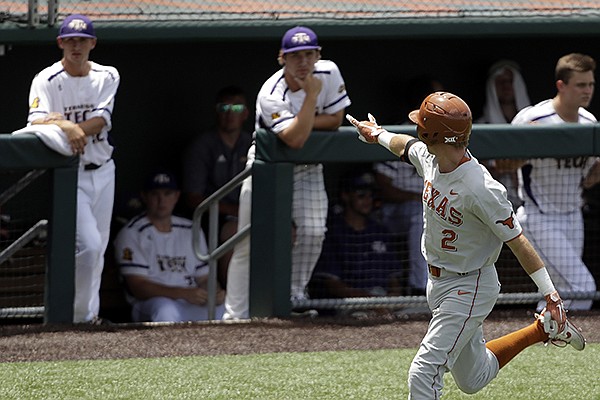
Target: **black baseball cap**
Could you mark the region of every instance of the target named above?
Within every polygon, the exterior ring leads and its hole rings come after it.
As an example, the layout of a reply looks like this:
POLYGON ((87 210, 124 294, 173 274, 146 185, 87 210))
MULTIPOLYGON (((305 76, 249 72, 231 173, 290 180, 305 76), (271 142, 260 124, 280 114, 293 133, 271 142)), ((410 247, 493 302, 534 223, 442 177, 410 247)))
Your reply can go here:
POLYGON ((176 178, 174 174, 167 170, 157 170, 148 176, 144 183, 143 190, 147 192, 152 190, 159 189, 166 189, 179 190, 179 187, 176 178))
POLYGON ((347 174, 342 178, 341 187, 342 191, 346 191, 348 192, 361 189, 369 189, 374 190, 376 185, 374 175, 370 172, 366 172, 358 173, 352 172, 347 174))

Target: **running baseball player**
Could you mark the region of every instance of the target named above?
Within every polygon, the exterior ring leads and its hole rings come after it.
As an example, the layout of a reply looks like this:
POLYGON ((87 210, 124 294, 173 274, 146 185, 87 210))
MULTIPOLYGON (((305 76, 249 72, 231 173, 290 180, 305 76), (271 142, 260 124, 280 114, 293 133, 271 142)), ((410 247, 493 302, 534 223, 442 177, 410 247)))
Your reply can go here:
MULTIPOLYGON (((208 264, 197 260, 192 244, 192 221, 172 214, 181 194, 175 176, 167 170, 157 170, 151 174, 144 184, 141 197, 146 207, 146 211, 128 222, 121 230, 114 241, 116 261, 126 285, 126 298, 132 306, 132 318, 134 322, 146 321, 157 322, 177 322, 207 320, 209 315, 207 304, 208 298, 208 264)), ((215 319, 222 319, 224 292, 220 287, 217 293, 215 319)), ((207 251, 204 233, 200 231, 200 248, 203 253, 207 251)))
MULTIPOLYGON (((600 165, 597 158, 581 156, 570 158, 540 158, 527 160, 519 171, 518 177, 520 197, 524 200, 524 205, 517 210, 517 215, 533 245, 545 261, 550 274, 561 292, 569 292, 592 296, 596 290, 595 279, 582 260, 584 241, 584 227, 582 211, 582 188, 588 188, 596 184, 600 179, 598 172, 600 165)), ((515 125, 534 124, 558 124, 569 123, 592 124, 597 122, 596 118, 584 108, 590 104, 594 91, 595 80, 594 75, 596 63, 592 58, 586 55, 574 53, 558 59, 555 72, 557 93, 555 97, 524 109, 516 115, 511 124, 515 125)), ((589 310, 593 303, 591 299, 565 299, 565 306, 571 310, 589 310)))
POLYGON ((418 139, 408 135, 391 133, 380 127, 370 114, 368 121, 360 122, 348 115, 348 119, 358 130, 360 139, 368 143, 378 143, 414 166, 424 180, 422 201, 424 210, 423 252, 428 263, 429 275, 427 299, 432 315, 428 330, 409 369, 409 399, 439 399, 442 394, 444 373, 450 370, 458 387, 465 393, 474 393, 486 386, 509 361, 525 348, 535 343, 547 341, 568 343, 578 350, 584 350, 585 338, 567 317, 562 301, 541 259, 526 238, 507 198, 506 189, 491 177, 489 173, 467 149, 472 126, 472 114, 467 104, 457 96, 446 92, 436 92, 426 97, 419 109, 411 112, 409 117, 417 126, 418 139), (493 308, 500 291, 495 265, 503 243, 507 244, 545 297, 546 307, 532 324, 522 329, 486 343, 483 337, 482 323, 493 308))
MULTIPOLYGON (((290 148, 302 148, 313 130, 337 130, 342 123, 345 110, 351 103, 346 91, 344 80, 336 64, 328 60, 322 60, 317 35, 308 27, 298 26, 287 31, 283 36, 278 60, 282 68, 265 82, 259 92, 256 103, 256 129, 264 128, 272 132, 290 148)), ((321 164, 296 166, 294 173, 292 217, 296 227, 296 238, 292 252, 291 302, 306 299, 306 288, 320 254, 324 238, 328 203, 321 164)), ((249 297, 250 240, 248 238, 236 245, 229 267, 227 284, 226 309, 225 319, 248 319, 249 297)), ((252 181, 250 176, 242 183, 238 221, 238 231, 250 223, 252 181)), ((248 153, 248 165, 254 162, 256 148, 253 144, 248 153)))
POLYGON ((76 253, 74 323, 101 323, 99 316, 99 292, 104 261, 104 254, 108 243, 114 196, 115 166, 112 160, 113 147, 108 141, 108 133, 112 127, 111 123, 115 97, 120 81, 119 73, 114 67, 101 65, 89 60, 90 51, 95 48, 97 41, 92 21, 87 16, 75 14, 67 17, 61 25, 57 39, 57 43, 63 54, 62 59, 38 73, 32 81, 29 98, 28 124, 54 124, 61 128, 68 139, 74 153, 80 156, 78 180, 76 231, 76 253))

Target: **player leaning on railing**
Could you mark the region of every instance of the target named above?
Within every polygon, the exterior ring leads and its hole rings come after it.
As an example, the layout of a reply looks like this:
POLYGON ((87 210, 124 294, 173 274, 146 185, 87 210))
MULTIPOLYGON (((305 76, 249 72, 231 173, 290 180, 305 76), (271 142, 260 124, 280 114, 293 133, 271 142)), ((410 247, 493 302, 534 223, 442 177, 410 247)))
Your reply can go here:
POLYGON ((510 360, 527 347, 536 343, 550 341, 555 344, 570 344, 577 350, 583 350, 586 341, 579 331, 567 318, 563 303, 541 259, 522 232, 521 226, 515 217, 504 186, 497 182, 467 149, 472 125, 472 114, 467 104, 456 95, 437 91, 426 98, 419 109, 410 113, 409 117, 417 126, 418 140, 409 135, 391 133, 380 127, 369 113, 369 121, 358 121, 348 114, 347 119, 356 127, 361 140, 367 143, 378 143, 414 166, 424 180, 423 196, 424 220, 423 247, 429 270, 427 299, 432 315, 428 330, 409 369, 409 399, 439 399, 442 390, 444 373, 450 370, 458 387, 466 393, 474 393, 485 387, 510 360), (499 295, 500 287, 495 265, 503 243, 507 244, 544 296, 547 304, 532 324, 522 329, 486 343, 483 338, 482 324, 493 308, 499 295))

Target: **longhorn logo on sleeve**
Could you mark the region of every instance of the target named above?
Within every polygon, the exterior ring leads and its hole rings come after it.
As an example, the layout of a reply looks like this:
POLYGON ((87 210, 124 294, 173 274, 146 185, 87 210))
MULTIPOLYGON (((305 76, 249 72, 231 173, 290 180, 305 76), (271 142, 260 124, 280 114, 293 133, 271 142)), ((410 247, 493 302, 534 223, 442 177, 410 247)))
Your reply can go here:
POLYGON ((495 222, 497 224, 501 224, 506 226, 510 228, 510 229, 514 229, 514 213, 511 213, 511 216, 504 220, 499 220, 495 222))

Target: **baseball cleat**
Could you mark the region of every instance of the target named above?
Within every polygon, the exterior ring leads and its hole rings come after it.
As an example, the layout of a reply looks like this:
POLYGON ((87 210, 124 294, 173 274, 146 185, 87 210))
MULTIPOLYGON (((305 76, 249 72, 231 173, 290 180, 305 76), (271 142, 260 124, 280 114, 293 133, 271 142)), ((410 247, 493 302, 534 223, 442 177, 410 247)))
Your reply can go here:
POLYGON ((573 324, 569 319, 566 319, 564 327, 559 333, 558 328, 558 323, 551 318, 551 313, 543 309, 540 314, 535 314, 535 316, 543 326, 545 332, 549 334, 549 342, 559 347, 564 347, 569 344, 574 348, 579 351, 583 350, 585 348, 586 340, 582 334, 580 329, 573 324))

